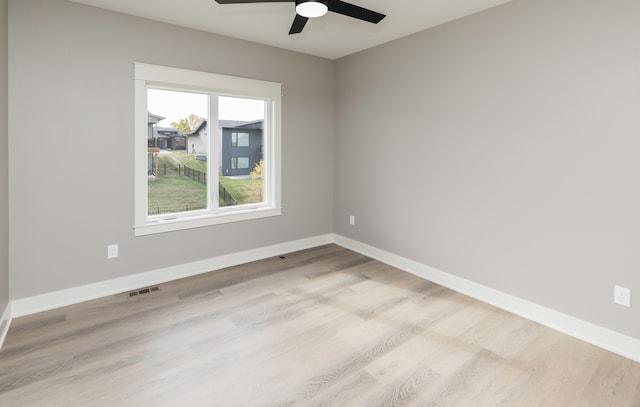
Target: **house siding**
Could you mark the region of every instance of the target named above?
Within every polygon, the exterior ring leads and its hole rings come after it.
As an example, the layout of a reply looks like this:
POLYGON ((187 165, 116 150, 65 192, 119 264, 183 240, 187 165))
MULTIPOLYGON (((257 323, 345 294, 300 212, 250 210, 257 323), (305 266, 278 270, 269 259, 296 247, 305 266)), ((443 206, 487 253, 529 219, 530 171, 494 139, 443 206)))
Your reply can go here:
POLYGON ((206 154, 208 150, 208 135, 209 127, 208 125, 201 128, 193 134, 189 134, 187 138, 187 148, 189 153, 194 154, 206 154))
POLYGON ((260 161, 263 157, 262 153, 263 141, 262 129, 245 129, 239 128, 235 129, 223 128, 222 165, 222 171, 224 176, 238 176, 249 175, 250 173, 260 161), (241 132, 249 134, 249 146, 245 147, 232 146, 232 132, 241 132), (232 159, 238 157, 247 157, 249 160, 249 167, 245 169, 236 169, 232 168, 232 159))

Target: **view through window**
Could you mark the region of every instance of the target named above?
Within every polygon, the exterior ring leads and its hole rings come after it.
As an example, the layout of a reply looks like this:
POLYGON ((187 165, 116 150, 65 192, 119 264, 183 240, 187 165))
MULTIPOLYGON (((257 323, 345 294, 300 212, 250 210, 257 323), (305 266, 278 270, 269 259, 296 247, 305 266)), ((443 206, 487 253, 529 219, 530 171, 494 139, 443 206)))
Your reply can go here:
POLYGON ((148 88, 147 93, 148 127, 148 186, 148 216, 194 212, 208 210, 213 206, 222 207, 262 203, 264 187, 263 176, 264 159, 263 155, 265 114, 265 100, 162 89, 148 88))

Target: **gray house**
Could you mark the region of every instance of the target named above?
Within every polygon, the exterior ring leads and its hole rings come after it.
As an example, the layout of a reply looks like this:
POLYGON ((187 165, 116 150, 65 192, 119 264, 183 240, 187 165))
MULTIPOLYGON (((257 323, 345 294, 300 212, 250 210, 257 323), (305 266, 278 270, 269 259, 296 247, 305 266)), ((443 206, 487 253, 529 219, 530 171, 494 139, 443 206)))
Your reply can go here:
POLYGON ((263 120, 249 121, 230 121, 220 120, 219 124, 222 130, 222 160, 221 167, 223 176, 236 176, 249 175, 250 173, 263 157, 263 120))
POLYGON ((186 149, 186 136, 182 134, 176 129, 172 127, 162 127, 158 126, 159 122, 165 119, 165 117, 148 112, 148 147, 156 147, 162 149, 173 149, 182 150, 186 149))
MULTIPOLYGON (((222 146, 219 157, 221 174, 225 176, 248 176, 263 157, 263 120, 249 121, 236 121, 220 120, 218 128, 222 138, 222 146)), ((192 132, 186 135, 188 150, 192 154, 206 156, 209 131, 206 120, 192 132)))

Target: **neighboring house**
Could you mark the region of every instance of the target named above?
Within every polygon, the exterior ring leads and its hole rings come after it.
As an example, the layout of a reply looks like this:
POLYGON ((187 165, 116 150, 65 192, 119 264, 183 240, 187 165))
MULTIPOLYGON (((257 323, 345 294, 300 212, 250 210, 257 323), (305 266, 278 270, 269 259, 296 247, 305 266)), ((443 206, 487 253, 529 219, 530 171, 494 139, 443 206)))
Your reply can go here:
POLYGON ((220 120, 219 123, 222 130, 222 159, 221 168, 223 176, 234 176, 249 175, 250 173, 263 157, 263 120, 249 121, 250 122, 220 120))
POLYGON ((188 150, 188 152, 193 154, 206 156, 206 147, 208 144, 206 137, 208 136, 208 129, 207 122, 205 119, 199 126, 190 133, 186 133, 185 135, 187 139, 186 141, 188 150))
POLYGON ((155 139, 157 144, 156 146, 162 149, 172 149, 176 150, 185 149, 186 145, 186 137, 182 134, 176 129, 171 127, 155 127, 155 139))
POLYGON ((148 147, 156 147, 155 142, 154 133, 155 135, 155 129, 160 121, 164 120, 165 117, 148 112, 148 130, 147 134, 148 140, 148 147))
MULTIPOLYGON (((222 145, 220 159, 220 171, 223 176, 244 176, 250 173, 263 157, 263 120, 251 121, 235 121, 219 120, 218 133, 222 135, 222 145)), ((199 127, 187 135, 188 151, 197 156, 206 157, 206 147, 208 143, 206 139, 209 135, 209 127, 206 120, 199 127)))
POLYGON ((158 126, 159 122, 165 119, 165 117, 148 112, 148 147, 156 147, 162 149, 167 149, 182 150, 186 149, 186 136, 182 134, 176 129, 172 127, 162 127, 158 126))

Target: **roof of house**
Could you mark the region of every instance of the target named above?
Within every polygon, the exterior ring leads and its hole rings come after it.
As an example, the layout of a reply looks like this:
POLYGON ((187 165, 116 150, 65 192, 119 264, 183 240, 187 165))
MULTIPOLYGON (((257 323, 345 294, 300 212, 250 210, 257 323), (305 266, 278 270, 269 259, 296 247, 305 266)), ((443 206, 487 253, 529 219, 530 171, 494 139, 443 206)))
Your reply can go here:
POLYGON ((178 130, 172 127, 156 127, 157 131, 160 132, 165 132, 178 133, 178 130))
POLYGON ((169 138, 182 135, 178 130, 172 127, 156 127, 155 136, 159 138, 169 138))
POLYGON ((188 133, 184 133, 182 134, 189 136, 187 135, 192 135, 198 132, 206 126, 207 120, 203 120, 199 125, 197 128, 192 131, 188 133))
POLYGON ((148 111, 148 117, 150 118, 154 118, 158 120, 156 121, 160 121, 165 119, 167 118, 156 114, 154 114, 148 111))
POLYGON ((219 123, 221 128, 225 128, 232 129, 236 128, 251 129, 262 129, 264 120, 260 119, 259 120, 247 121, 240 121, 220 120, 219 123))
MULTIPOLYGON (((226 129, 263 129, 263 124, 264 120, 260 119, 261 120, 247 121, 239 121, 223 120, 219 120, 218 122, 221 128, 226 129)), ((208 120, 204 120, 196 129, 189 133, 183 133, 183 135, 192 135, 198 132, 206 126, 208 120)))

